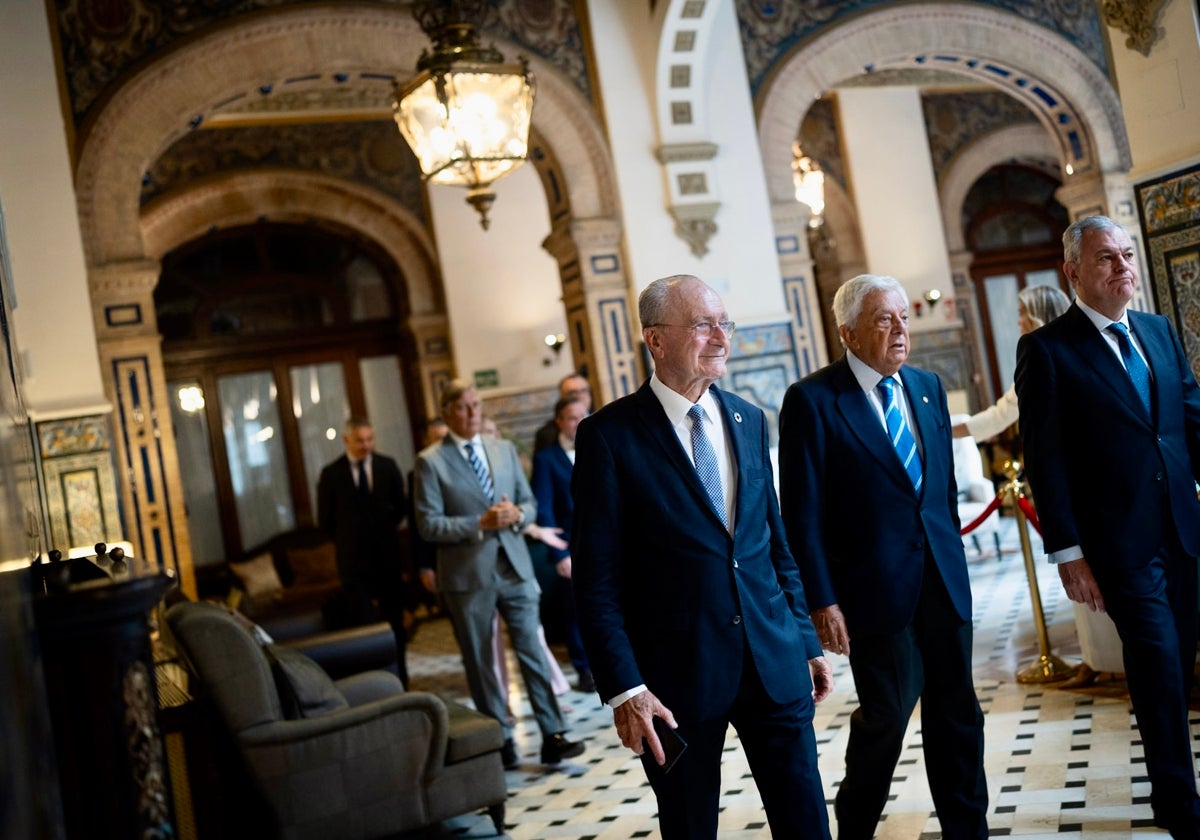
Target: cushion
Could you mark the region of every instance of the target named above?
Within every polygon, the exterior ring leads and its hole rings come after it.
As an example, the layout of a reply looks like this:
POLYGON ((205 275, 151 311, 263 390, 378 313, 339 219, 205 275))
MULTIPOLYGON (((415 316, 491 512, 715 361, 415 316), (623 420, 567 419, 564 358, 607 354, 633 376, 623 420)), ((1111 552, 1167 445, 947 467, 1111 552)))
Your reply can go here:
POLYGON ((297 651, 280 645, 270 644, 263 648, 271 662, 272 671, 279 694, 285 717, 289 719, 312 718, 349 708, 348 703, 325 671, 312 659, 297 651))
POLYGON ((311 548, 292 548, 286 550, 285 556, 294 576, 294 585, 337 582, 338 578, 335 547, 331 542, 311 548))
POLYGON ((270 553, 262 553, 246 561, 229 563, 230 568, 240 581, 242 587, 250 598, 256 599, 271 595, 282 591, 283 586, 270 553))

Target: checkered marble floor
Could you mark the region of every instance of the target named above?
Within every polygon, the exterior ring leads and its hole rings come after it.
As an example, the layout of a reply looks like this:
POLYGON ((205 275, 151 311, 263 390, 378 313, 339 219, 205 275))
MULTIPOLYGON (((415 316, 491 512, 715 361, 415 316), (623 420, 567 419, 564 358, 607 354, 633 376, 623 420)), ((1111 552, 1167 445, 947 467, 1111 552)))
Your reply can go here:
MULTIPOLYGON (((1127 701, 1054 688, 1054 683, 1024 684, 1015 681, 1016 669, 1036 661, 1041 651, 1031 608, 1031 590, 1014 521, 1004 519, 1000 555, 992 548, 968 553, 975 603, 975 685, 985 714, 986 768, 989 792, 989 822, 992 836, 1102 839, 1167 837, 1152 826, 1142 746, 1127 701)), ((582 756, 552 772, 538 764, 539 736, 515 668, 510 660, 511 698, 522 765, 508 774, 507 836, 515 840, 559 838, 610 840, 658 836, 655 799, 637 759, 618 742, 610 711, 593 695, 570 691, 560 697, 570 723, 570 737, 586 739, 588 749, 582 756)), ((915 714, 893 780, 890 798, 876 836, 882 840, 932 840, 941 836, 924 773, 918 718, 915 714)), ((459 654, 445 618, 423 622, 407 653, 413 687, 469 702, 459 654)), ((770 838, 757 791, 734 730, 726 737, 719 836, 732 839, 770 838)), ((842 773, 850 716, 857 703, 847 659, 832 655, 837 690, 818 706, 815 722, 821 771, 830 806, 842 773)), ((1055 571, 1043 563, 1036 534, 1032 534, 1037 578, 1051 653, 1072 664, 1080 660, 1072 606, 1063 594, 1055 571)), ((487 816, 470 815, 445 823, 432 837, 495 837, 487 816)), ((562 651, 557 652, 569 679, 574 677, 562 651)))

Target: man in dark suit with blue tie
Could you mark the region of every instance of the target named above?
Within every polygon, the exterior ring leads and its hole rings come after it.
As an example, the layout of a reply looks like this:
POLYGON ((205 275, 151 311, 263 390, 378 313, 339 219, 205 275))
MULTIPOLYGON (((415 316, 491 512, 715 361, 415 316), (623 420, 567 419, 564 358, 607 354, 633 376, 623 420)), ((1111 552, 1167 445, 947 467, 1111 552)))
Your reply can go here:
POLYGON ((812 721, 815 703, 829 694, 833 682, 808 615, 798 571, 786 545, 774 488, 764 412, 734 395, 710 386, 725 373, 733 326, 717 293, 697 278, 684 275, 653 281, 638 298, 643 337, 656 369, 639 391, 613 402, 581 422, 577 431, 571 552, 578 617, 600 697, 611 707, 621 742, 640 756, 658 802, 664 840, 717 837, 721 755, 729 723, 737 729, 775 838, 828 838, 828 817, 818 769, 812 721), (664 745, 653 725, 657 717, 688 742, 677 762, 664 772, 664 745))
POLYGON ((894 277, 859 275, 839 287, 832 305, 845 356, 788 388, 780 414, 780 497, 789 545, 798 562, 814 622, 824 648, 848 656, 860 704, 851 717, 845 776, 834 802, 840 840, 871 839, 884 808, 908 723, 919 698, 927 777, 944 839, 987 838, 987 791, 983 765, 983 718, 972 681, 972 598, 959 528, 950 421, 945 392, 937 375, 904 364, 909 353, 908 296, 894 277))
POLYGON ((1137 259, 1129 233, 1108 217, 1094 216, 1075 221, 1064 234, 1064 272, 1076 292, 1076 302, 1063 316, 1020 340, 1015 377, 1026 470, 1035 497, 1045 548, 1072 600, 1109 613, 1121 638, 1130 697, 1144 746, 1154 822, 1177 838, 1200 838, 1200 812, 1188 719, 1188 698, 1193 677, 1197 636, 1197 556, 1200 552, 1200 511, 1195 482, 1200 473, 1200 392, 1178 338, 1166 317, 1126 310, 1138 281, 1137 259))

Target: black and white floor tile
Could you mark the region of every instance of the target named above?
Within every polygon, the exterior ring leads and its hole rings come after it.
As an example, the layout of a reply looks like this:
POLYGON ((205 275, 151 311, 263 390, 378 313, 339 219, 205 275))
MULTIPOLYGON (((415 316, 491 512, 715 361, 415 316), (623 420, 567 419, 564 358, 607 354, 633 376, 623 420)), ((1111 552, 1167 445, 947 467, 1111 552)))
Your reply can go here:
MULTIPOLYGON (((1000 551, 968 552, 975 604, 975 681, 986 719, 986 767, 989 791, 989 825, 993 836, 1114 840, 1165 838, 1167 834, 1152 827, 1142 747, 1127 701, 1015 680, 1017 669, 1036 661, 1042 652, 1031 608, 1031 588, 1014 521, 1005 519, 1000 551)), ((574 738, 585 738, 589 749, 582 756, 551 771, 537 763, 540 737, 522 692, 517 668, 509 667, 521 767, 508 773, 507 836, 513 840, 658 838, 655 801, 636 758, 617 740, 610 711, 593 695, 571 691, 561 696, 574 738)), ((894 777, 891 797, 876 835, 881 840, 933 840, 941 837, 924 774, 919 726, 915 714, 894 777)), ((423 622, 408 650, 408 664, 414 689, 429 690, 469 703, 459 655, 445 618, 423 622)), ((733 840, 770 838, 757 791, 734 730, 729 731, 724 758, 719 836, 733 840)), ((847 660, 834 656, 836 692, 819 705, 815 722, 822 774, 830 805, 842 774, 849 718, 857 703, 847 660)), ((1073 611, 1052 568, 1044 564, 1035 533, 1035 572, 1051 653, 1070 663, 1079 662, 1073 611)), ((495 837, 487 816, 470 815, 443 824, 436 837, 495 837)), ((564 656, 559 656, 569 677, 573 676, 564 656)))

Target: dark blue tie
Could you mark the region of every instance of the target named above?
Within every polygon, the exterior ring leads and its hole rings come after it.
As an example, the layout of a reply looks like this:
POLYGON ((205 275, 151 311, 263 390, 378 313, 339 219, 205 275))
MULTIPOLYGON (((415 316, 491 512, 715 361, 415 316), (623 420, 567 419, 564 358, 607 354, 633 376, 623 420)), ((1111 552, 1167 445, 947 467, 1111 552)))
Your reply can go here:
POLYGON ((718 464, 715 452, 704 429, 703 422, 706 415, 703 407, 696 404, 689 410, 688 415, 692 419, 691 432, 691 441, 695 468, 715 510, 724 526, 728 529, 728 520, 718 464))
POLYGON ((1128 330, 1125 324, 1115 321, 1106 328, 1117 337, 1120 352, 1127 372, 1146 410, 1147 415, 1151 415, 1151 394, 1149 369, 1140 355, 1133 349, 1128 330))
POLYGON ((889 436, 915 489, 919 494, 923 480, 922 466, 914 438, 906 423, 898 402, 899 394, 895 387, 895 381, 890 377, 886 377, 880 381, 878 387, 885 412, 885 420, 889 436))
POLYGON ((365 460, 358 462, 358 479, 356 485, 357 494, 361 497, 369 497, 370 493, 370 487, 365 460))
POLYGON ((492 480, 487 467, 475 451, 474 446, 471 442, 466 442, 465 449, 470 465, 476 474, 485 495, 489 501, 494 501, 494 489, 492 480))

